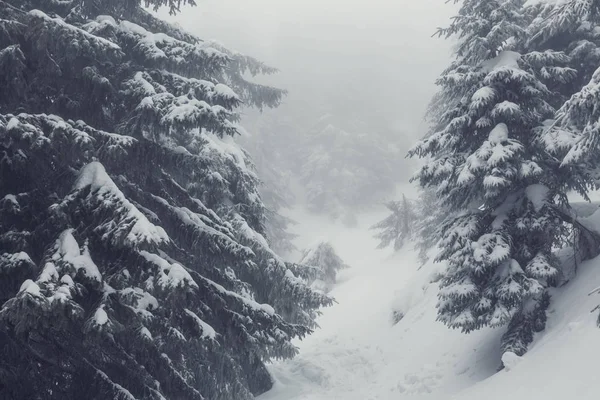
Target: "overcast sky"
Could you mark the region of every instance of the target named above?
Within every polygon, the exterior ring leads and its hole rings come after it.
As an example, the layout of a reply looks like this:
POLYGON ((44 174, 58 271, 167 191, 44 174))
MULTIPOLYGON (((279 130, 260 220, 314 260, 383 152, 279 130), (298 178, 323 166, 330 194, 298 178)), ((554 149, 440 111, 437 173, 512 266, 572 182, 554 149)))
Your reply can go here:
POLYGON ((378 112, 412 135, 416 135, 426 105, 434 90, 433 81, 448 63, 450 46, 447 41, 431 37, 437 27, 446 25, 454 8, 444 0, 197 0, 198 7, 187 8, 174 19, 183 26, 202 38, 217 40, 228 47, 253 56, 281 70, 274 82, 290 91, 286 110, 300 107, 303 102, 324 103, 330 105, 340 112, 356 113, 358 107, 368 113, 378 112))

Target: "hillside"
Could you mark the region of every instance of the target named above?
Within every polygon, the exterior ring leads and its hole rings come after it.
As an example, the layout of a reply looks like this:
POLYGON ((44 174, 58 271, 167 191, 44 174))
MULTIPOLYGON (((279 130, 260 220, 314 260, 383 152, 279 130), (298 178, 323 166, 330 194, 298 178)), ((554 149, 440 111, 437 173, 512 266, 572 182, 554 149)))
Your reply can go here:
POLYGON ((323 227, 319 220, 297 211, 293 216, 304 223, 299 227, 299 245, 312 241, 311 232, 318 231, 331 240, 338 254, 353 267, 342 273, 340 282, 332 292, 339 303, 325 311, 319 322, 322 328, 300 343, 300 355, 293 360, 274 364, 270 368, 277 381, 276 388, 258 399, 263 400, 381 400, 406 398, 474 400, 512 399, 517 400, 574 398, 579 399, 593 399, 600 391, 600 382, 594 378, 596 357, 600 352, 600 331, 596 325, 597 312, 591 312, 600 302, 600 296, 588 295, 600 282, 600 259, 593 260, 580 265, 577 277, 565 287, 555 290, 546 331, 536 337, 529 352, 521 359, 506 362, 511 367, 498 372, 500 330, 486 329, 467 335, 452 331, 436 320, 437 283, 429 283, 440 265, 428 264, 419 270, 413 250, 406 249, 393 256, 388 252, 375 250, 376 243, 367 228, 380 215, 372 215, 361 220, 357 228, 349 229, 330 224, 323 227), (391 310, 398 310, 406 315, 397 325, 392 325, 391 310))

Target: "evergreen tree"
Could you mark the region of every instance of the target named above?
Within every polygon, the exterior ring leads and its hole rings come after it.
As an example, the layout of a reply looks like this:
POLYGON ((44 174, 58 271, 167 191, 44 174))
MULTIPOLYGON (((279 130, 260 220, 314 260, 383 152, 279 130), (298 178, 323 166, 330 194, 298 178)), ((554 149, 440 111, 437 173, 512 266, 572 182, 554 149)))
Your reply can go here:
POLYGON ((332 286, 336 283, 337 273, 341 270, 349 267, 337 254, 331 244, 325 241, 321 241, 307 249, 305 249, 300 259, 299 266, 302 266, 303 271, 299 275, 303 276, 313 287, 320 291, 327 292, 331 290, 332 286))
MULTIPOLYGON (((533 39, 549 46, 558 44, 571 53, 578 75, 577 84, 566 94, 570 96, 558 111, 553 121, 547 123, 544 131, 547 139, 544 143, 547 152, 560 161, 565 185, 570 189, 576 191, 589 201, 588 192, 600 188, 600 129, 599 124, 600 112, 600 37, 597 32, 600 25, 600 2, 593 0, 586 1, 570 0, 558 4, 544 21, 537 26, 533 39)), ((575 212, 568 209, 565 213, 573 219, 575 225, 573 232, 574 261, 597 257, 600 252, 600 235, 582 224, 577 224, 575 212)))
POLYGON ((440 91, 433 101, 431 109, 432 132, 411 150, 410 155, 431 158, 415 176, 421 186, 434 188, 442 203, 453 214, 443 222, 438 260, 447 261, 447 270, 441 284, 437 317, 448 326, 467 332, 486 326, 509 326, 503 341, 503 349, 523 354, 534 332, 543 328, 543 323, 519 324, 518 320, 543 321, 537 314, 546 312, 546 288, 556 283, 560 276, 560 266, 553 252, 554 247, 560 244, 565 233, 562 216, 557 207, 566 204, 565 187, 560 177, 560 163, 545 152, 543 122, 554 115, 552 87, 566 83, 575 76, 575 71, 567 66, 569 57, 562 52, 548 50, 540 51, 526 46, 528 26, 531 22, 531 15, 520 0, 499 1, 463 0, 458 14, 448 28, 439 31, 440 36, 459 37, 455 60, 437 81, 440 91))
POLYGON ((395 251, 400 250, 406 243, 414 238, 415 232, 415 224, 417 220, 417 215, 414 210, 414 204, 403 195, 401 201, 391 201, 385 204, 391 214, 381 221, 371 227, 371 229, 380 230, 381 232, 377 233, 375 237, 380 240, 379 249, 385 248, 392 244, 395 251))
MULTIPOLYGON (((292 339, 309 334, 318 308, 332 300, 310 289, 294 272, 296 266, 284 262, 272 251, 264 237, 265 209, 258 191, 258 180, 247 155, 232 139, 238 132, 236 109, 243 101, 258 106, 276 105, 284 92, 243 80, 244 71, 267 72, 258 61, 218 49, 144 11, 138 0, 63 1, 13 0, 0 2, 0 65, 2 69, 0 113, 0 399, 250 399, 273 385, 263 362, 296 354, 292 339)), ((145 6, 168 6, 173 13, 190 1, 146 0, 145 6)))

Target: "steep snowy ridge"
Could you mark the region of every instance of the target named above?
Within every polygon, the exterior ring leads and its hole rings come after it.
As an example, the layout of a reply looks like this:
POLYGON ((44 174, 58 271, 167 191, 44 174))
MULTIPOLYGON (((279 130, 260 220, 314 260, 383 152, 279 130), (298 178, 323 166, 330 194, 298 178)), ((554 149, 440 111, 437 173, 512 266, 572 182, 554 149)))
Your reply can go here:
POLYGON ((596 325, 597 312, 590 313, 600 302, 600 295, 589 295, 600 283, 600 259, 581 264, 577 277, 569 284, 553 292, 547 330, 537 335, 526 356, 505 360, 508 367, 500 372, 500 338, 504 329, 484 329, 467 335, 449 329, 436 320, 437 283, 433 282, 442 265, 430 263, 420 268, 413 249, 404 249, 394 255, 389 251, 375 250, 377 243, 367 228, 377 218, 373 214, 361 220, 358 227, 350 229, 332 224, 325 226, 316 218, 295 210, 293 218, 301 222, 298 244, 311 243, 311 233, 316 231, 329 239, 342 259, 353 267, 340 273, 340 282, 331 293, 338 303, 325 311, 319 322, 321 328, 302 342, 297 342, 301 352, 295 359, 270 365, 276 381, 275 389, 258 398, 262 400, 379 400, 409 398, 444 400, 512 399, 516 400, 577 398, 592 399, 600 392, 600 382, 595 378, 595 359, 600 352, 600 330, 596 325), (405 316, 394 326, 392 319, 393 309, 405 316))

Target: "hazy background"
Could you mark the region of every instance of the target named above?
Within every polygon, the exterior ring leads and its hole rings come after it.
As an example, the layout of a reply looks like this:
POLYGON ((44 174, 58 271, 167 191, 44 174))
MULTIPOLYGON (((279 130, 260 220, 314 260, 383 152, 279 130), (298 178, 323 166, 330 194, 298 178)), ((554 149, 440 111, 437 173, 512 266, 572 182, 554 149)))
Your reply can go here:
POLYGON ((198 0, 196 7, 186 7, 176 16, 160 15, 204 39, 217 41, 228 48, 254 57, 279 69, 280 73, 261 81, 288 90, 289 94, 279 108, 259 114, 248 111, 243 124, 252 137, 241 139, 241 143, 251 154, 257 165, 259 175, 264 182, 263 197, 268 207, 276 211, 291 204, 305 205, 309 210, 352 222, 357 213, 398 197, 414 171, 415 163, 405 159, 406 151, 427 130, 423 118, 426 107, 435 90, 434 81, 448 64, 450 53, 449 41, 432 36, 438 27, 447 25, 455 7, 441 0, 198 0))
POLYGON ((341 110, 354 114, 359 106, 378 113, 412 136, 420 125, 424 109, 433 91, 433 81, 448 61, 449 46, 447 41, 431 37, 437 27, 446 25, 453 9, 445 0, 197 0, 197 7, 186 7, 183 13, 169 19, 177 22, 201 38, 218 40, 227 47, 255 57, 282 70, 272 81, 291 92, 286 102, 289 107, 309 102, 317 104, 328 103, 341 110))

